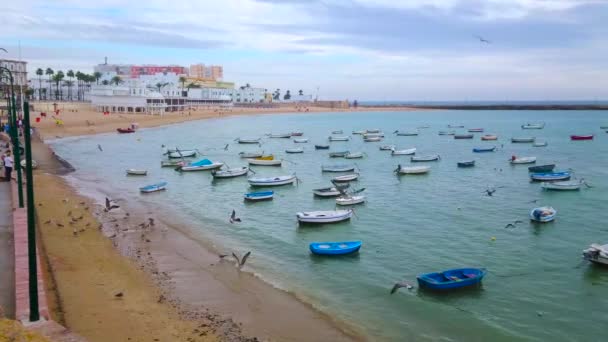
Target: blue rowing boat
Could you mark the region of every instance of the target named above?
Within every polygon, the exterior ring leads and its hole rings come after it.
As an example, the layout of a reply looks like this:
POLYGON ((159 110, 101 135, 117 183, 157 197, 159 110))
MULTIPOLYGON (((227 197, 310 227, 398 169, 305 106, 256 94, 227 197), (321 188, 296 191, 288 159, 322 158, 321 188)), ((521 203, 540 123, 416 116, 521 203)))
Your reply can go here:
POLYGON ((417 277, 419 286, 435 290, 448 290, 455 289, 478 284, 481 282, 486 273, 486 270, 481 268, 462 268, 458 269, 452 269, 441 272, 422 274, 417 277))
POLYGON ((254 201, 269 200, 273 198, 274 192, 275 191, 265 191, 263 192, 257 192, 247 193, 244 195, 244 199, 248 201, 254 201))
POLYGON ((492 146, 494 147, 484 148, 473 148, 473 152, 477 153, 490 152, 494 152, 496 150, 496 146, 492 146))
POLYGON ((346 242, 314 242, 309 245, 310 250, 313 254, 320 255, 342 255, 354 253, 358 252, 362 244, 362 241, 348 241, 346 242))
POLYGON ((571 173, 566 171, 562 172, 555 172, 535 173, 531 173, 530 176, 531 180, 536 181, 556 181, 567 180, 571 178, 571 173))
POLYGON ((162 182, 154 184, 153 184, 142 187, 139 188, 140 192, 145 193, 155 192, 165 190, 168 183, 166 182, 162 182))
POLYGON ((475 165, 475 160, 470 160, 468 161, 463 161, 457 162, 457 166, 463 168, 470 167, 474 167, 475 165))

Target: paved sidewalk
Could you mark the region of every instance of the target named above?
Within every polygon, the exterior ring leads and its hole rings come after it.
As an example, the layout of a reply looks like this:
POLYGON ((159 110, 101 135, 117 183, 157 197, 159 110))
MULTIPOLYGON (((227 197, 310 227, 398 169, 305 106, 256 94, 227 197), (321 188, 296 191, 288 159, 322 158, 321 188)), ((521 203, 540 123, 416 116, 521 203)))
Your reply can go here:
POLYGON ((15 315, 15 288, 14 265, 14 240, 12 222, 13 222, 12 209, 12 198, 10 182, 0 182, 0 305, 6 317, 14 319, 15 315))

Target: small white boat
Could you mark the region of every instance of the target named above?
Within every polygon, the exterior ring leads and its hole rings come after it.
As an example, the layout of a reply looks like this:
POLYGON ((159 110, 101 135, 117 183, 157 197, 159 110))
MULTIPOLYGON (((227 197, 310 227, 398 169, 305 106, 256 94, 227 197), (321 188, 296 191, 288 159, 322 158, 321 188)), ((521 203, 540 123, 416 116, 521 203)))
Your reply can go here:
POLYGON ((142 176, 147 175, 147 170, 139 169, 127 169, 126 172, 127 175, 138 175, 142 176))
POLYGON ((350 139, 350 137, 348 136, 331 136, 327 139, 331 142, 338 141, 349 141, 350 139))
POLYGON ((289 148, 291 149, 286 149, 285 152, 288 153, 302 153, 305 151, 301 148, 289 148))
POLYGON ((541 188, 545 190, 570 191, 574 191, 579 190, 584 183, 585 184, 584 180, 579 180, 573 181, 575 180, 571 181, 567 181, 549 182, 542 182, 541 184, 541 188))
POLYGON ((510 161, 511 164, 529 164, 536 163, 536 157, 517 157, 513 156, 510 161))
POLYGON ((380 133, 380 129, 370 129, 366 130, 366 133, 371 134, 380 133))
POLYGON ((440 156, 437 154, 434 154, 430 155, 425 155, 415 156, 411 157, 411 162, 421 162, 436 161, 440 159, 440 156))
POLYGON ((159 183, 153 184, 142 187, 139 188, 140 192, 144 193, 148 193, 166 190, 167 182, 161 182, 159 183))
POLYGON ((341 192, 335 187, 329 187, 327 188, 313 189, 313 193, 315 196, 322 197, 336 197, 341 195, 341 192))
POLYGON ((334 130, 336 131, 332 131, 331 134, 343 134, 343 130, 334 130))
POLYGON ((241 176, 245 175, 249 172, 249 168, 247 167, 242 167, 240 168, 231 168, 224 170, 213 170, 211 173, 214 179, 215 178, 232 178, 241 176))
POLYGON ((343 157, 346 159, 354 159, 363 158, 363 153, 361 152, 349 152, 343 157))
POLYGON ((395 131, 394 133, 398 136, 418 136, 419 132, 417 131, 395 131))
POLYGON ((358 131, 352 131, 352 134, 355 135, 362 135, 368 132, 365 130, 360 130, 358 131))
POLYGON ((283 134, 268 134, 268 137, 271 138, 291 138, 292 134, 290 133, 285 133, 283 134))
POLYGON ((224 164, 225 163, 217 162, 212 162, 208 164, 198 164, 194 163, 188 164, 184 166, 179 167, 175 170, 180 171, 188 172, 199 171, 204 171, 217 169, 221 168, 224 164))
POLYGON ((260 142, 260 138, 237 138, 236 141, 240 144, 259 144, 260 142))
POLYGON ((378 142, 383 140, 383 138, 379 136, 374 136, 372 137, 364 137, 364 142, 378 142))
POLYGON ((359 175, 358 173, 352 173, 354 174, 350 174, 339 176, 332 178, 332 181, 337 183, 344 182, 348 182, 353 181, 358 179, 359 175))
POLYGON ((590 245, 591 246, 583 251, 583 258, 591 262, 598 264, 608 265, 608 244, 600 245, 595 243, 590 245))
POLYGON ((535 141, 535 137, 514 137, 510 139, 512 143, 532 143, 535 141))
POLYGON ((455 132, 453 131, 440 131, 439 130, 438 135, 455 135, 455 132))
POLYGON ((249 165, 262 166, 281 166, 282 162, 282 159, 262 159, 255 158, 251 159, 247 159, 249 165))
POLYGON ((168 152, 168 157, 171 158, 181 158, 192 157, 196 156, 197 152, 196 150, 179 150, 175 151, 172 151, 168 152))
POLYGON ((345 206, 346 205, 351 205, 363 203, 365 202, 365 196, 363 195, 346 195, 348 196, 344 196, 336 198, 336 204, 339 205, 345 206))
POLYGON ((372 133, 370 132, 366 133, 362 136, 365 138, 376 137, 385 137, 384 133, 379 131, 377 132, 372 133))
POLYGON ((548 145, 547 141, 536 141, 533 143, 533 147, 544 147, 548 146, 548 145))
POLYGON ((533 221, 544 223, 549 222, 554 220, 557 213, 557 212, 554 208, 547 206, 543 207, 540 207, 532 209, 530 213, 530 219, 533 221))
POLYGON ((395 171, 399 174, 410 174, 414 175, 419 174, 425 174, 429 172, 431 168, 430 166, 414 166, 406 167, 399 165, 395 171))
POLYGON ((298 138, 293 140, 295 144, 296 143, 308 143, 309 141, 309 139, 307 138, 298 138))
POLYGON ((291 133, 291 136, 302 136, 304 133, 300 131, 295 131, 291 133))
POLYGON ((258 158, 263 156, 265 152, 261 151, 257 151, 255 152, 240 152, 239 154, 240 158, 258 158))
POLYGON ((354 165, 335 165, 323 166, 322 164, 321 170, 322 168, 322 172, 348 172, 356 170, 354 165))
POLYGON ((385 150, 389 150, 391 151, 395 149, 395 145, 381 145, 379 148, 379 150, 383 151, 385 150))
POLYGON ((412 155, 416 153, 416 148, 408 148, 410 149, 397 150, 393 149, 391 152, 391 155, 395 156, 396 155, 412 155))
POLYGON ((543 123, 528 123, 521 126, 522 129, 543 129, 545 125, 544 121, 543 123))
POLYGON ((319 223, 317 224, 326 223, 333 223, 348 220, 352 217, 353 212, 352 208, 348 210, 320 211, 298 212, 296 216, 299 222, 306 223, 319 223))
POLYGON ((298 180, 295 174, 291 175, 280 176, 272 177, 261 177, 249 178, 248 181, 251 186, 278 186, 283 185, 292 184, 298 180))

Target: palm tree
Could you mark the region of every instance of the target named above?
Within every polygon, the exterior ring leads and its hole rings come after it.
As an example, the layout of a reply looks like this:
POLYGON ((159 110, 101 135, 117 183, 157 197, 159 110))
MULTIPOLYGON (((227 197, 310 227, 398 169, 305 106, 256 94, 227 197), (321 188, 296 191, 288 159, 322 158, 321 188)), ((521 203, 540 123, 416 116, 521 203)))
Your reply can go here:
POLYGON ((280 100, 280 89, 277 88, 273 94, 273 100, 280 100))
POLYGON ((39 82, 39 100, 42 100, 42 93, 41 78, 44 73, 43 69, 42 68, 38 68, 36 71, 36 75, 38 76, 39 82))
POLYGON ((289 100, 291 97, 290 90, 287 90, 283 98, 285 100, 289 100))
POLYGON ((179 81, 182 85, 182 91, 183 91, 185 87, 185 83, 187 80, 187 78, 183 76, 180 76, 179 79, 179 81))
POLYGON ((118 85, 123 82, 121 78, 119 78, 121 77, 117 75, 113 77, 112 78, 110 82, 111 83, 115 83, 113 84, 118 85))
POLYGON ((189 90, 190 89, 197 89, 201 88, 201 86, 195 83, 192 82, 188 84, 186 88, 189 90))
POLYGON ((161 89, 165 86, 169 84, 167 83, 160 83, 160 82, 155 85, 155 86, 158 90, 158 92, 161 92, 161 89))
POLYGON ((60 87, 59 85, 65 76, 63 72, 60 69, 53 77, 53 81, 54 81, 56 86, 55 93, 55 100, 59 100, 60 98, 60 87))
POLYGON ((79 71, 77 71, 75 75, 77 80, 77 100, 80 101, 81 91, 81 85, 83 78, 83 73, 79 71))
POLYGON ((96 72, 93 73, 93 74, 96 84, 99 84, 99 79, 100 79, 102 75, 101 72, 96 71, 96 72))
POLYGON ((53 69, 49 68, 47 68, 45 72, 45 73, 48 77, 49 89, 48 93, 50 94, 48 95, 52 95, 52 86, 51 79, 54 74, 54 73, 53 69))
POLYGON ((298 92, 299 96, 303 96, 303 90, 300 89, 298 92))
POLYGON ((68 96, 71 102, 72 99, 72 96, 71 89, 74 84, 74 81, 70 80, 68 80, 64 82, 64 85, 68 87, 68 96))
POLYGON ((108 85, 111 83, 107 80, 103 80, 102 83, 102 85, 108 85))
POLYGON ((66 84, 68 87, 68 96, 71 102, 72 98, 72 93, 71 88, 73 85, 74 84, 73 79, 75 75, 75 73, 71 69, 67 71, 66 76, 70 78, 70 83, 66 82, 66 84))

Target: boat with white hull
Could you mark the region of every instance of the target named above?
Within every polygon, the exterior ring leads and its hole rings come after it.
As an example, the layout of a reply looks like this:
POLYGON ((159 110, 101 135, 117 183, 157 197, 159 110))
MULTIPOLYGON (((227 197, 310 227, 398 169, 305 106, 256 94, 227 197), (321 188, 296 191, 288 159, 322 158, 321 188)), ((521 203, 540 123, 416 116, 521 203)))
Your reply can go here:
POLYGON ((346 210, 322 211, 299 212, 295 215, 300 223, 314 223, 318 224, 329 223, 334 223, 348 220, 352 217, 353 213, 352 209, 346 210))
POLYGON ((608 265, 608 244, 600 245, 595 243, 590 245, 591 246, 583 251, 583 257, 584 259, 597 264, 608 265))
POLYGON ((248 181, 251 186, 278 186, 292 184, 298 180, 295 174, 290 175, 271 177, 261 177, 249 178, 248 181))
POLYGON ((336 198, 336 204, 339 205, 344 206, 349 205, 360 204, 365 202, 365 196, 363 195, 346 195, 348 196, 343 196, 336 198))
POLYGON ((247 167, 242 167, 240 168, 231 168, 224 170, 213 170, 211 173, 214 179, 215 178, 232 178, 241 176, 245 175, 249 172, 249 168, 247 167))
POLYGON ((405 174, 405 175, 409 174, 414 175, 421 174, 425 174, 429 172, 431 168, 430 166, 414 166, 406 167, 399 165, 395 171, 399 174, 405 174))
POLYGON ((415 148, 410 148, 408 149, 397 150, 393 149, 390 154, 394 156, 399 155, 411 155, 415 154, 417 149, 415 148))

